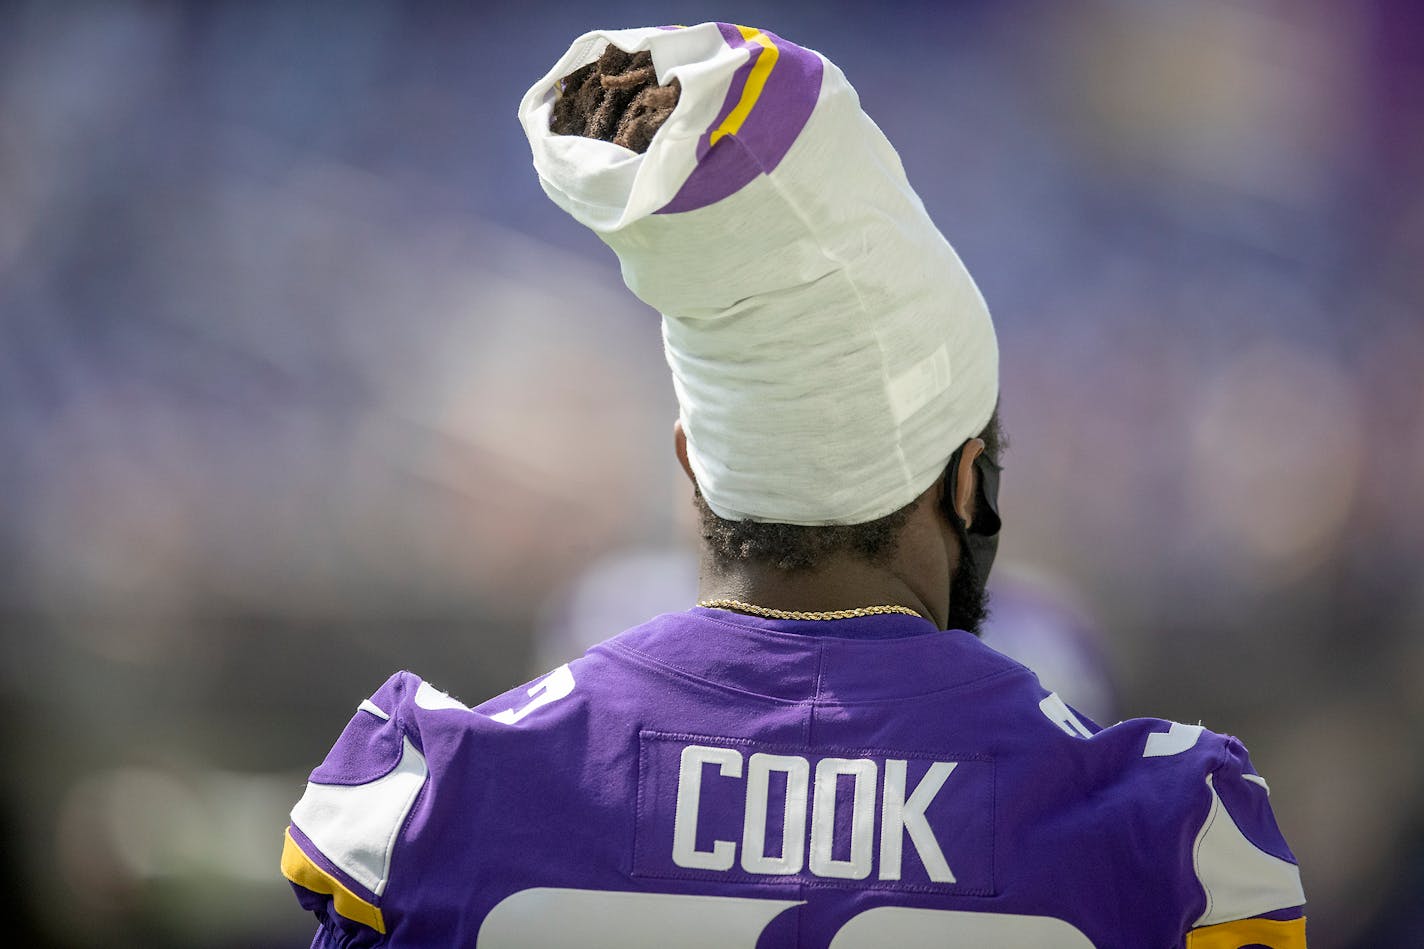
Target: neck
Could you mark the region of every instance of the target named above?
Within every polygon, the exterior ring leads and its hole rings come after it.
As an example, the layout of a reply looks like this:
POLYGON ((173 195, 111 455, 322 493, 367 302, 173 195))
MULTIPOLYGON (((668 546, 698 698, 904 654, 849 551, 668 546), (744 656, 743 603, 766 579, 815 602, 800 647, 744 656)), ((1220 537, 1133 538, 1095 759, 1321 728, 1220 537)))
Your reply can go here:
POLYGON ((894 605, 908 607, 944 629, 945 618, 930 606, 928 597, 915 589, 915 585, 891 566, 879 568, 848 557, 834 558, 812 570, 786 571, 754 565, 738 565, 729 571, 718 571, 704 556, 699 583, 699 599, 732 599, 767 608, 790 611, 813 612, 848 610, 871 606, 894 605))

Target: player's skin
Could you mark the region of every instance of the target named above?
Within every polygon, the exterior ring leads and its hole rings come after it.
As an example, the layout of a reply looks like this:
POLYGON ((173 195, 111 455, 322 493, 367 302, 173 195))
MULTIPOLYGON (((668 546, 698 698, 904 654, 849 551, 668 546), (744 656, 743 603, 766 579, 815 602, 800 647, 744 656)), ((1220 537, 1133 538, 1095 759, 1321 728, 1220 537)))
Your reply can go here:
MULTIPOLYGON (((759 563, 741 562, 721 572, 704 552, 699 581, 699 599, 734 599, 772 609, 803 611, 845 610, 874 605, 898 604, 915 610, 942 630, 949 629, 951 574, 959 565, 960 546, 953 527, 943 511, 942 501, 949 486, 943 476, 916 499, 892 559, 879 566, 848 552, 830 557, 812 570, 786 571, 759 563)), ((959 462, 954 507, 967 526, 972 523, 978 476, 974 463, 986 446, 980 438, 966 440, 959 462)), ((696 480, 688 458, 686 435, 679 420, 674 426, 675 454, 687 476, 695 486, 696 480)))

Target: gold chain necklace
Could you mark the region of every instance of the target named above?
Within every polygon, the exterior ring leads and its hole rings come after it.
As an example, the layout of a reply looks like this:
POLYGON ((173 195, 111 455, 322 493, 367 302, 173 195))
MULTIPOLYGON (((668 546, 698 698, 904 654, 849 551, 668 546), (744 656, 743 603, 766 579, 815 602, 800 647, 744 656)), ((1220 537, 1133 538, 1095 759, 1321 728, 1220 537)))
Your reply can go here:
POLYGON ((836 620, 887 614, 902 614, 919 617, 920 613, 907 607, 899 605, 878 605, 845 610, 823 611, 790 611, 763 607, 733 599, 706 599, 697 601, 697 607, 732 610, 772 619, 811 620, 836 620))

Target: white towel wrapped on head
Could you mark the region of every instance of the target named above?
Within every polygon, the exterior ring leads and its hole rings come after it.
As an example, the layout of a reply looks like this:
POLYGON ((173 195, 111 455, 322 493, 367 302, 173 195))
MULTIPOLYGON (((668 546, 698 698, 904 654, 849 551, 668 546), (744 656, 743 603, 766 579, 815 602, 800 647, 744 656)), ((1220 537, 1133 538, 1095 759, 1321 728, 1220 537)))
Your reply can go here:
POLYGON ((710 23, 689 27, 588 32, 525 96, 519 110, 542 186, 553 200, 615 249, 628 287, 663 315, 664 340, 694 472, 708 505, 721 517, 807 525, 852 524, 877 519, 906 505, 936 481, 955 447, 984 429, 998 400, 998 354, 989 313, 973 281, 910 187, 895 150, 865 113, 841 71, 821 55, 762 31, 710 23), (641 155, 607 141, 551 133, 549 121, 561 78, 598 58, 609 42, 629 52, 650 51, 659 83, 680 80, 680 102, 641 155))

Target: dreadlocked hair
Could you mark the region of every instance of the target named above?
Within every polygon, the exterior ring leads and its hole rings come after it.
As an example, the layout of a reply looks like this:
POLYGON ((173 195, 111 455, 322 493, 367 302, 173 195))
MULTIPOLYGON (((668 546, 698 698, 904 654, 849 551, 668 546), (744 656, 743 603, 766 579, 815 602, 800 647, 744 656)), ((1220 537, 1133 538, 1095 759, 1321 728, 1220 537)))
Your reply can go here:
MULTIPOLYGON (((694 490, 694 504, 698 513, 701 536, 717 570, 722 571, 741 563, 757 563, 787 572, 812 570, 834 556, 851 555, 876 566, 883 566, 891 560, 897 551, 901 534, 910 517, 915 501, 883 517, 859 524, 812 526, 745 520, 727 520, 714 513, 699 490, 694 490)), ((979 436, 985 443, 985 456, 998 464, 1008 443, 996 410, 979 436)))
POLYGON ((576 135, 612 142, 640 154, 646 151, 655 133, 672 113, 680 97, 680 82, 675 78, 666 85, 658 85, 650 52, 629 53, 609 43, 598 60, 565 76, 561 81, 559 95, 554 104, 550 127, 555 134, 576 135))

